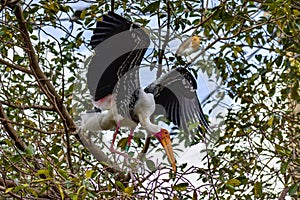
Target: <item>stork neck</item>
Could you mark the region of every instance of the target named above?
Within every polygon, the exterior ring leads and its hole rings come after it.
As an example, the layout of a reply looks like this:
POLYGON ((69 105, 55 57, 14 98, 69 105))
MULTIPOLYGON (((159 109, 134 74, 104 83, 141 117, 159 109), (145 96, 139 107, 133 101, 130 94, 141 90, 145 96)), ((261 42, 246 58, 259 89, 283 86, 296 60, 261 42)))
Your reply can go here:
POLYGON ((160 126, 153 124, 150 120, 150 119, 146 120, 145 119, 145 124, 144 126, 146 127, 144 127, 148 132, 152 134, 160 132, 161 128, 160 126))

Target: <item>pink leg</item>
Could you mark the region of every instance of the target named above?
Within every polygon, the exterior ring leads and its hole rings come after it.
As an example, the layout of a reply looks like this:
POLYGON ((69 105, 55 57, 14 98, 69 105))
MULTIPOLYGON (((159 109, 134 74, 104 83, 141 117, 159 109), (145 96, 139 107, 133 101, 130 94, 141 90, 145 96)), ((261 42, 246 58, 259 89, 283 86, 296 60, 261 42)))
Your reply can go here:
POLYGON ((113 139, 110 147, 111 150, 115 148, 113 147, 116 139, 116 137, 118 133, 119 129, 121 125, 121 121, 119 121, 118 120, 116 129, 113 135, 113 139))
POLYGON ((130 130, 130 134, 128 138, 127 144, 125 148, 125 151, 128 152, 129 151, 130 143, 131 145, 131 140, 132 140, 135 128, 133 128, 130 130))
POLYGON ((116 138, 117 135, 120 127, 121 125, 121 121, 118 121, 117 124, 117 126, 113 136, 113 139, 110 147, 110 151, 113 153, 114 153, 124 156, 126 158, 129 156, 125 153, 121 153, 123 152, 117 151, 114 147, 114 145, 116 138))

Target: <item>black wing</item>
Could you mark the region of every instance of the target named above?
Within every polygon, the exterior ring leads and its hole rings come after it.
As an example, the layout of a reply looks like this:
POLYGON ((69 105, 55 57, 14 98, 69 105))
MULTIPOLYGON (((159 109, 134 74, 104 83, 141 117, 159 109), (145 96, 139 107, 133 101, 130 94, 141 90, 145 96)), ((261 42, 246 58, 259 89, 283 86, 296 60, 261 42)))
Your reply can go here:
MULTIPOLYGON (((108 13, 108 15, 104 15, 102 21, 97 22, 97 24, 90 42, 90 44, 95 50, 95 55, 90 62, 87 75, 88 87, 93 98, 96 101, 112 93, 117 83, 122 76, 130 70, 140 65, 143 57, 150 43, 149 36, 138 26, 118 15, 114 13, 108 13)), ((138 76, 135 81, 137 85, 139 83, 138 76)))
MULTIPOLYGON (((210 132, 210 128, 207 120, 204 114, 199 101, 196 93, 197 85, 196 81, 192 75, 187 69, 183 68, 176 68, 152 83, 147 87, 144 90, 149 93, 153 93, 156 103, 161 105, 165 110, 167 119, 180 127, 184 129, 185 132, 192 132, 188 130, 189 123, 200 123, 199 125, 203 127, 206 132, 210 132)), ((163 114, 161 110, 157 110, 155 114, 163 114)))

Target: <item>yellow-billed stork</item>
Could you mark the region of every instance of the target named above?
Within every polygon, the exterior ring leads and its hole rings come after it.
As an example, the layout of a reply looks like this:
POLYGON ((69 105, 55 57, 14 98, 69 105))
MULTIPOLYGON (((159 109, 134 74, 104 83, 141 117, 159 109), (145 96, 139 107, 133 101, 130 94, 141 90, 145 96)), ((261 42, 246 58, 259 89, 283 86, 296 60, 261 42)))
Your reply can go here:
POLYGON ((102 20, 98 21, 90 43, 95 51, 95 55, 90 62, 87 75, 87 81, 89 90, 93 99, 94 106, 98 108, 102 112, 88 113, 82 116, 82 121, 81 128, 91 130, 107 130, 115 128, 113 139, 110 148, 111 152, 117 152, 113 146, 120 126, 127 126, 131 128, 127 146, 129 147, 135 127, 140 123, 142 127, 159 140, 166 152, 168 159, 175 173, 176 171, 176 162, 174 156, 169 131, 151 122, 150 117, 154 114, 163 114, 162 110, 156 109, 156 104, 160 105, 164 108, 166 117, 172 122, 188 132, 188 122, 199 122, 204 130, 208 130, 209 126, 201 108, 196 92, 197 84, 194 78, 186 68, 177 68, 172 70, 143 89, 140 87, 139 70, 142 60, 150 43, 149 36, 137 25, 114 13, 109 12, 108 14, 103 16, 102 20))
POLYGON ((190 37, 181 43, 181 44, 178 48, 175 54, 177 56, 188 56, 195 52, 199 50, 200 45, 200 41, 201 41, 200 37, 196 35, 190 37))

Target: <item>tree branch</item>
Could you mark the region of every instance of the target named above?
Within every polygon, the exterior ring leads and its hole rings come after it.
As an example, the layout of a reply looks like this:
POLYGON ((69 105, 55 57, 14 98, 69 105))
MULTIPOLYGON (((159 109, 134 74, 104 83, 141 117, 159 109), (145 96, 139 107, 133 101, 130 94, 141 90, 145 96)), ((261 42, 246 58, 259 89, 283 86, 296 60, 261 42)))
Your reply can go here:
POLYGON ((5 65, 9 67, 20 71, 25 73, 30 74, 32 75, 33 73, 31 70, 27 69, 22 66, 14 64, 11 63, 1 58, 0 59, 0 63, 5 65))
POLYGON ((38 128, 36 128, 30 125, 21 123, 22 122, 16 122, 3 118, 0 116, 0 121, 5 122, 10 124, 14 124, 20 126, 26 127, 27 128, 38 132, 44 134, 48 135, 57 134, 64 134, 64 131, 63 130, 59 131, 44 131, 38 128))
POLYGON ((27 105, 29 106, 23 105, 19 105, 11 103, 11 102, 0 100, 0 103, 7 106, 14 108, 21 109, 21 110, 30 109, 34 109, 48 111, 55 111, 54 107, 52 106, 36 105, 27 105))
POLYGON ((27 148, 27 146, 22 140, 11 124, 8 121, 8 119, 5 112, 4 111, 2 104, 0 102, 0 118, 3 118, 2 123, 7 132, 12 139, 15 143, 17 148, 22 151, 25 151, 27 148))
POLYGON ((286 187, 282 192, 279 197, 278 200, 285 200, 285 198, 289 190, 289 187, 286 187))
POLYGON ((15 187, 18 185, 12 180, 5 180, 2 178, 0 178, 0 185, 5 186, 7 188, 15 187))
POLYGON ((78 134, 75 136, 79 137, 78 139, 82 142, 83 146, 87 148, 91 153, 97 161, 99 161, 101 165, 102 165, 104 170, 109 172, 113 174, 116 174, 119 180, 126 180, 126 176, 122 173, 117 173, 122 171, 122 169, 120 169, 118 165, 114 165, 114 164, 106 155, 103 151, 102 152, 98 146, 97 146, 85 136, 85 134, 80 131, 82 130, 79 130, 78 134), (110 165, 112 166, 105 165, 107 164, 106 163, 110 165))
POLYGON ((19 27, 22 36, 24 41, 24 45, 28 48, 24 49, 28 54, 30 63, 30 67, 42 91, 45 93, 49 100, 55 108, 57 112, 60 116, 62 120, 65 127, 66 138, 67 148, 67 154, 69 166, 72 171, 72 164, 70 155, 71 149, 70 142, 69 131, 74 132, 76 129, 75 123, 64 105, 60 96, 56 91, 54 87, 47 78, 39 66, 39 63, 33 46, 31 42, 29 34, 27 28, 26 22, 23 15, 23 11, 21 5, 17 4, 14 10, 14 13, 17 19, 19 27))
POLYGON ((115 4, 114 0, 111 0, 111 12, 114 13, 114 2, 115 4))
POLYGON ((28 48, 24 50, 26 50, 29 57, 30 63, 30 67, 39 85, 43 91, 56 108, 58 113, 60 114, 62 119, 66 122, 70 131, 75 131, 76 127, 73 120, 64 105, 59 94, 55 91, 55 89, 43 72, 39 66, 38 60, 33 46, 30 39, 25 20, 23 16, 23 12, 21 6, 17 5, 15 10, 14 11, 18 21, 19 27, 21 31, 22 36, 24 40, 24 45, 28 48))
MULTIPOLYGON (((22 197, 11 192, 8 192, 8 194, 17 199, 21 199, 20 200, 25 198, 22 198, 22 197)), ((0 186, 0 191, 4 191, 2 192, 6 191, 7 188, 2 186, 0 186)))

